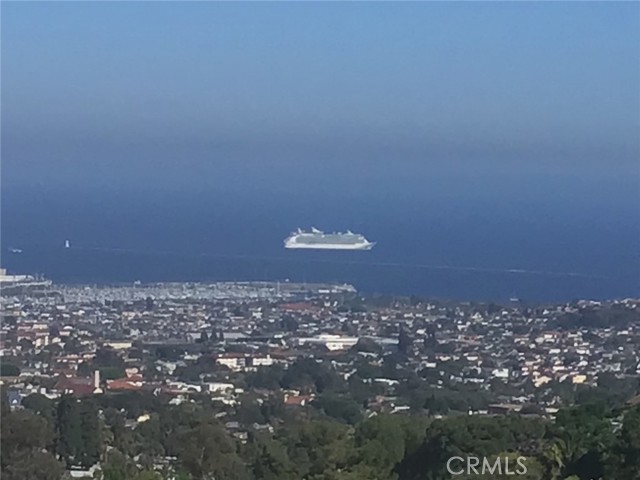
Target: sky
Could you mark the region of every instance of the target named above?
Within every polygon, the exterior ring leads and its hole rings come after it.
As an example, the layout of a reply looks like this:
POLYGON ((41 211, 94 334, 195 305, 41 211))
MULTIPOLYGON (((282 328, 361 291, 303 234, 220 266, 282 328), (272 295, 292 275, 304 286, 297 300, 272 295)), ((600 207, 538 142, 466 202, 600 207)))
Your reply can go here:
POLYGON ((263 190, 317 189, 322 192, 351 189, 363 196, 379 191, 410 196, 426 189, 445 190, 461 183, 473 191, 501 189, 506 199, 526 189, 531 196, 543 196, 547 184, 557 191, 572 189, 583 197, 638 199, 640 145, 640 4, 633 2, 288 3, 144 2, 2 2, 2 189, 71 188, 196 190, 209 188, 263 190))

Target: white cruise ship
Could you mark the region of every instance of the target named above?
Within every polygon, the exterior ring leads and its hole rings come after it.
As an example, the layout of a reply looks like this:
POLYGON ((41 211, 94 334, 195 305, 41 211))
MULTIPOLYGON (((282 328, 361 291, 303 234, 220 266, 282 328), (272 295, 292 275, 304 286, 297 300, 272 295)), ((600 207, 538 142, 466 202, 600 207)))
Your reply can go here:
POLYGON ((319 249, 342 250, 371 250, 376 242, 369 242, 363 235, 354 233, 350 231, 343 233, 339 232, 335 233, 325 233, 313 227, 309 233, 299 229, 284 240, 284 247, 290 249, 319 249))

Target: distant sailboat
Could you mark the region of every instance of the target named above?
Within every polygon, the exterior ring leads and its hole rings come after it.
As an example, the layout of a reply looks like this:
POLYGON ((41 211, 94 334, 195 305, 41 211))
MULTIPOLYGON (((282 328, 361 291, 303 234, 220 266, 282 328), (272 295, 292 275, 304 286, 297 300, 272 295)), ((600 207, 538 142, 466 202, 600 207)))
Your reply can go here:
POLYGON ((71 241, 67 240, 65 242, 65 248, 70 248, 70 242, 71 241))

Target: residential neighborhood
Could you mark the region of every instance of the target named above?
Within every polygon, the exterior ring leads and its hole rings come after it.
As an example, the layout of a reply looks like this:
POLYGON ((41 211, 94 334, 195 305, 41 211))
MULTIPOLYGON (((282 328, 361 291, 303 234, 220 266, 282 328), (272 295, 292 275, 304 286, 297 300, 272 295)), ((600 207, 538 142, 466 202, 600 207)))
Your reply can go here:
MULTIPOLYGON (((3 321, 0 344, 4 368, 2 381, 16 402, 35 392, 53 398, 67 393, 79 396, 108 394, 125 391, 146 391, 173 395, 175 402, 188 401, 193 394, 205 394, 226 405, 234 405, 251 387, 246 378, 259 378, 270 368, 286 370, 303 358, 324 365, 344 381, 357 379, 371 392, 369 412, 384 405, 387 410, 401 412, 403 408, 437 410, 437 405, 420 404, 419 390, 469 392, 468 412, 475 415, 507 408, 517 410, 535 405, 548 414, 573 400, 562 394, 576 386, 596 386, 604 374, 619 381, 640 376, 640 300, 629 299, 606 302, 580 301, 562 305, 481 304, 429 301, 413 297, 361 296, 349 285, 306 285, 286 283, 161 284, 124 286, 74 286, 54 285, 31 292, 28 283, 17 293, 2 296, 3 321)), ((285 404, 308 405, 318 393, 317 388, 303 388, 304 392, 279 392, 285 404), (307 401, 295 400, 302 394, 307 401)))

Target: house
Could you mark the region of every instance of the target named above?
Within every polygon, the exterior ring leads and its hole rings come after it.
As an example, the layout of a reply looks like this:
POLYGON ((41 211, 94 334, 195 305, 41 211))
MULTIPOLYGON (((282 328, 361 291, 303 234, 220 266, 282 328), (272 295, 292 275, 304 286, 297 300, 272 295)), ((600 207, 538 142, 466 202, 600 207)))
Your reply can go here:
POLYGON ((305 406, 309 404, 316 396, 312 394, 308 395, 294 395, 284 394, 284 402, 285 406, 305 406))
POLYGON ((83 378, 64 375, 60 375, 53 389, 63 394, 70 394, 76 396, 85 396, 104 393, 100 387, 100 375, 97 369, 94 373, 94 378, 83 378))
POLYGON ((488 412, 489 414, 498 415, 506 415, 512 413, 517 413, 522 409, 522 405, 512 404, 493 404, 489 405, 488 412))
POLYGON ((225 366, 234 371, 239 371, 245 368, 247 364, 247 360, 244 354, 230 353, 225 353, 216 358, 216 364, 225 366))
POLYGON ((107 380, 107 390, 112 391, 134 391, 141 390, 144 384, 140 375, 132 376, 128 378, 124 378, 111 380, 107 380))
POLYGON ((252 366, 256 367, 261 366, 269 366, 273 365, 274 361, 272 357, 268 354, 266 355, 256 356, 258 355, 251 356, 251 362, 252 366))
POLYGON ((23 396, 18 392, 13 390, 9 390, 7 393, 7 401, 12 411, 13 410, 22 407, 22 404, 21 404, 23 396))
POLYGON ((231 383, 219 382, 210 382, 206 384, 210 393, 217 393, 232 392, 235 390, 235 386, 231 383))
POLYGON ((90 479, 96 478, 97 471, 101 471, 101 468, 99 464, 96 464, 87 470, 79 469, 81 468, 71 467, 73 468, 67 472, 71 478, 90 479))

